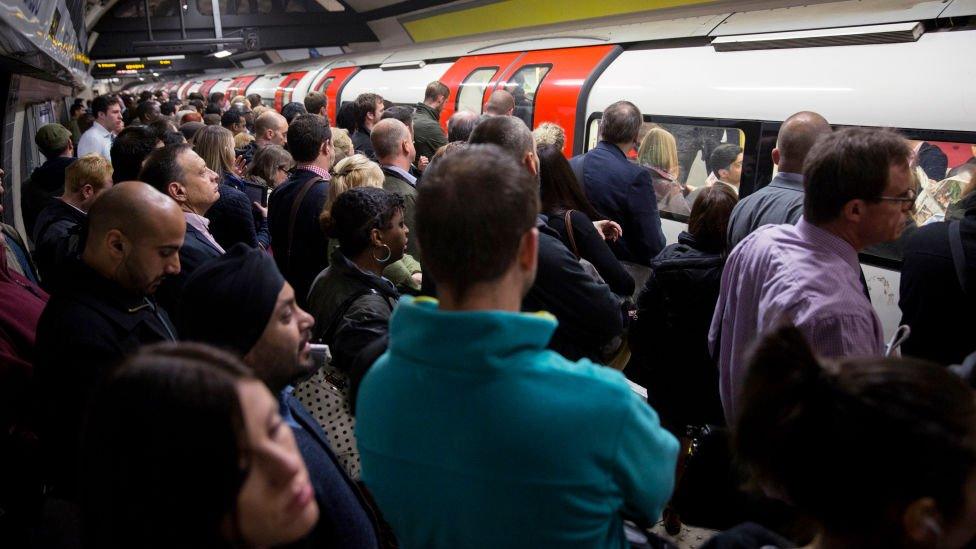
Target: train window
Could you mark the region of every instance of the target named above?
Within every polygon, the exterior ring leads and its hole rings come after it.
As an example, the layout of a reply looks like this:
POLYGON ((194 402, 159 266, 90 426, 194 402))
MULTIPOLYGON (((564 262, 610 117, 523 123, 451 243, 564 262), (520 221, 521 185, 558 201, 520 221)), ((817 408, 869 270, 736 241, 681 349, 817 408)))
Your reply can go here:
MULTIPOLYGON (((655 186, 660 211, 687 217, 697 189, 713 184, 717 179, 710 165, 710 155, 719 145, 730 144, 745 148, 745 134, 740 128, 657 122, 650 121, 650 117, 646 116, 638 137, 639 148, 630 153, 631 160, 656 168, 675 178, 674 185, 667 185, 663 177, 655 186), (677 165, 670 165, 669 140, 667 134, 674 138, 677 165), (664 131, 651 133, 656 128, 664 131)), ((600 119, 597 117, 591 120, 588 130, 587 151, 597 145, 600 119)), ((738 187, 741 179, 743 157, 732 163, 731 183, 738 187)))
POLYGON ((461 84, 458 94, 456 110, 459 111, 466 110, 476 113, 481 113, 483 107, 482 103, 485 89, 498 70, 498 66, 488 68, 480 68, 473 71, 469 74, 461 84))
POLYGON ((918 194, 913 215, 916 224, 920 225, 953 217, 959 201, 972 186, 973 172, 976 167, 976 144, 936 141, 909 140, 914 149, 914 174, 917 181, 918 194))
POLYGON ((551 65, 533 65, 520 68, 508 81, 499 85, 513 94, 515 101, 514 115, 523 120, 529 128, 533 128, 533 117, 536 93, 540 84, 551 69, 551 65))
POLYGON ((317 91, 321 93, 325 93, 325 91, 331 84, 335 78, 333 77, 328 77, 316 88, 316 92, 317 91))

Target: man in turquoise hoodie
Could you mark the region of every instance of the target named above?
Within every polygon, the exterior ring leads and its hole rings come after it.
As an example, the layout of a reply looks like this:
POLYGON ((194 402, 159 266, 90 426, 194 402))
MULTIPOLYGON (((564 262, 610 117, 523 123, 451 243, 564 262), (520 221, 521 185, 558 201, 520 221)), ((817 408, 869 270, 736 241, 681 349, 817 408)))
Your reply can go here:
POLYGON ((630 389, 621 373, 586 361, 572 362, 545 348, 557 324, 548 313, 519 313, 520 305, 535 276, 538 233, 536 222, 539 205, 537 182, 507 153, 494 145, 477 145, 444 158, 427 172, 418 197, 416 231, 421 242, 426 275, 435 277, 440 299, 404 297, 390 322, 390 348, 369 370, 359 390, 356 431, 365 481, 404 548, 507 547, 627 548, 623 520, 649 525, 657 520, 673 489, 678 442, 660 426, 656 413, 630 389))

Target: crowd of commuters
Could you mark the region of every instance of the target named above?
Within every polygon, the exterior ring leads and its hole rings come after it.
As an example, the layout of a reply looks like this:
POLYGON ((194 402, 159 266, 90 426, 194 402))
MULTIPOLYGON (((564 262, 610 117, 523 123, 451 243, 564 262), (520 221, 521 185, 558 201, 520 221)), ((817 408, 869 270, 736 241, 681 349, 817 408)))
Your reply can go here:
POLYGON ((719 434, 722 450, 708 457, 719 492, 736 494, 704 547, 967 547, 976 541, 976 354, 964 321, 946 325, 953 309, 973 304, 976 251, 976 193, 970 183, 952 219, 920 227, 906 240, 900 305, 912 334, 892 358, 857 253, 900 237, 916 201, 918 172, 946 174, 934 151, 888 130, 836 129, 816 112, 799 112, 782 123, 771 157, 778 170, 769 185, 740 197, 745 150, 722 132, 646 124, 636 104, 619 100, 602 112, 598 142, 587 153, 568 159, 566 130, 546 121, 531 129, 520 114, 518 88, 494 90, 481 113, 462 111, 441 119, 451 89, 433 81, 415 106, 393 105, 371 92, 337 107, 333 126, 327 96, 317 92, 276 112, 255 96, 122 94, 71 105, 69 123, 41 126, 34 141, 46 160, 23 186, 20 203, 28 238, 5 224, 0 238, 0 539, 37 547, 672 547, 649 529, 688 510, 690 479, 701 472, 705 433, 719 434), (661 211, 687 216, 687 228, 668 246, 661 211), (709 173, 704 185, 692 188, 686 175, 699 151, 709 173))

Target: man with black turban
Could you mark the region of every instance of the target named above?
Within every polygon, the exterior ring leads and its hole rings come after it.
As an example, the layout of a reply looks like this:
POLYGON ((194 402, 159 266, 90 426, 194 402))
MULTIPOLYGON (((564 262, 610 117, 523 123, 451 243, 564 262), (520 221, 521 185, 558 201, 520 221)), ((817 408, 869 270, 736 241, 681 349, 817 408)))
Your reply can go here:
POLYGON ((187 280, 183 290, 180 308, 180 332, 184 340, 204 342, 236 353, 279 398, 281 419, 290 426, 309 472, 321 512, 319 524, 311 535, 317 546, 378 548, 377 526, 372 512, 360 490, 348 477, 329 448, 327 435, 292 393, 292 383, 312 372, 313 364, 309 344, 313 319, 296 304, 294 290, 283 278, 272 257, 262 250, 238 243, 224 255, 202 265, 187 280))

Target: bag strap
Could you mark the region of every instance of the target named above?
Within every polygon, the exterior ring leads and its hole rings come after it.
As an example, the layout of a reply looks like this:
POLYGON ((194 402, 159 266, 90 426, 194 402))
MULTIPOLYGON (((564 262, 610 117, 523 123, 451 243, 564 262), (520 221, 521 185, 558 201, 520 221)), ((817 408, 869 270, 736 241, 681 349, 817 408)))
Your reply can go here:
POLYGON ((288 231, 288 244, 286 254, 286 267, 289 274, 291 274, 292 253, 294 240, 294 234, 298 213, 301 205, 306 195, 313 185, 318 182, 324 180, 317 176, 312 178, 303 185, 298 194, 292 206, 290 213, 288 231))
POLYGON ((574 210, 566 210, 564 214, 564 222, 570 246, 572 251, 577 259, 580 259, 580 255, 576 243, 572 225, 571 214, 574 210))
POLYGON ((968 294, 966 271, 966 262, 965 255, 962 243, 960 221, 951 221, 948 226, 948 235, 952 257, 956 272, 957 277, 964 294, 968 294))

